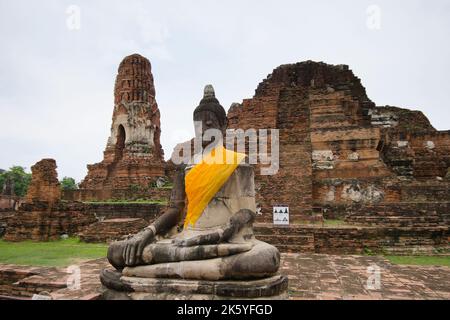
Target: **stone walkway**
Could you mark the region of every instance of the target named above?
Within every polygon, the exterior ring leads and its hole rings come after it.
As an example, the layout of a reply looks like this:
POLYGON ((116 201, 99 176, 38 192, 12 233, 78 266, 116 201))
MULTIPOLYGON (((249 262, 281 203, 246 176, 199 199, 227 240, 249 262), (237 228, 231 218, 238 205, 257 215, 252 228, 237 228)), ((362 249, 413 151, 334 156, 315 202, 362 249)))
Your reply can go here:
MULTIPOLYGON (((382 257, 358 256, 344 256, 309 254, 282 254, 282 263, 281 272, 289 276, 289 295, 292 300, 323 300, 384 299, 450 299, 450 267, 394 265, 382 257)), ((54 271, 54 275, 48 274, 48 270, 41 276, 34 276, 21 281, 26 283, 34 279, 33 283, 40 282, 39 287, 48 288, 53 286, 56 290, 51 293, 53 299, 95 300, 99 298, 101 288, 99 278, 99 271, 108 265, 106 259, 99 259, 86 262, 80 264, 81 274, 80 290, 56 289, 61 283, 66 283, 68 275, 63 273, 54 271)))
POLYGON ((288 274, 289 280, 290 299, 318 299, 329 300, 342 299, 351 300, 356 299, 360 300, 373 299, 393 300, 402 299, 450 299, 450 268, 433 266, 416 266, 394 265, 382 257, 317 255, 313 254, 283 254, 282 273, 288 274))
POLYGON ((58 300, 95 300, 99 298, 101 294, 101 285, 99 277, 100 271, 105 268, 109 266, 109 264, 106 259, 99 259, 86 262, 80 264, 80 285, 79 289, 74 290, 67 288, 52 292, 51 295, 53 299, 58 300))

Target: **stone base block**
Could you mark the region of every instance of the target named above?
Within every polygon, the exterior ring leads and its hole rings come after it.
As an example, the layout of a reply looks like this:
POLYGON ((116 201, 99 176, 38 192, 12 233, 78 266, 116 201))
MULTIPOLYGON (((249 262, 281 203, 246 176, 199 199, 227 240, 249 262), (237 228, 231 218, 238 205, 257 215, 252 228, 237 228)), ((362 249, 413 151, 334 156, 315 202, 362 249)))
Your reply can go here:
POLYGON ((101 280, 105 290, 102 296, 103 300, 225 300, 240 299, 287 299, 288 278, 285 276, 277 275, 267 278, 255 280, 213 281, 154 278, 146 278, 128 277, 122 276, 120 272, 112 270, 103 270, 101 274, 101 280))

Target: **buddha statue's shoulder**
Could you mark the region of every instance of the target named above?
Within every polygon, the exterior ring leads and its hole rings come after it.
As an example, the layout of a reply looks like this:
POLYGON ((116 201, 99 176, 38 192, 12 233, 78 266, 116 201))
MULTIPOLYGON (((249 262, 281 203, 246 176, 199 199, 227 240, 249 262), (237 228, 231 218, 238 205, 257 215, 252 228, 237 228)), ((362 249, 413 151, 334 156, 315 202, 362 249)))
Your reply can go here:
MULTIPOLYGON (((236 174, 251 176, 253 177, 254 167, 244 161, 242 161, 236 168, 233 174, 236 174)), ((186 173, 188 172, 198 164, 195 163, 191 163, 187 164, 179 165, 177 170, 183 171, 186 173)))
POLYGON ((243 163, 238 166, 225 184, 219 192, 218 196, 233 197, 255 197, 254 171, 254 167, 248 164, 243 163))

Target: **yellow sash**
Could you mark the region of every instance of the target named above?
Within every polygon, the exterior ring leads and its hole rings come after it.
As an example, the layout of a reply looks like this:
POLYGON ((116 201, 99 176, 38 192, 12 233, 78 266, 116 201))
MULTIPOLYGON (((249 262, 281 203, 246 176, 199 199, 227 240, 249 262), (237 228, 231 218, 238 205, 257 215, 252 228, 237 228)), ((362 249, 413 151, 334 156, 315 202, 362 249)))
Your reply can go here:
POLYGON ((202 162, 194 166, 185 177, 185 189, 187 197, 188 205, 184 226, 186 228, 190 223, 193 227, 211 200, 226 182, 237 167, 245 157, 245 154, 237 153, 226 149, 222 146, 215 148, 209 155, 203 157, 202 162))

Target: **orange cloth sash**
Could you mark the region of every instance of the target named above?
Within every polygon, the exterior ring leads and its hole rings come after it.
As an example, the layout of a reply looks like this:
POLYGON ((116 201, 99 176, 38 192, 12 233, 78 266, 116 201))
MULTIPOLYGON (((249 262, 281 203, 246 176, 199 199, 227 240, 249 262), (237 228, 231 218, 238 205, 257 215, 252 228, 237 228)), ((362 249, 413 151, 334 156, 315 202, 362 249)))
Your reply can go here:
POLYGON ((211 153, 203 157, 202 161, 191 169, 185 177, 185 189, 188 201, 188 207, 184 225, 185 229, 189 225, 195 226, 196 221, 200 218, 204 210, 217 192, 218 192, 245 157, 245 154, 239 153, 225 149, 223 146, 214 148, 211 153))

